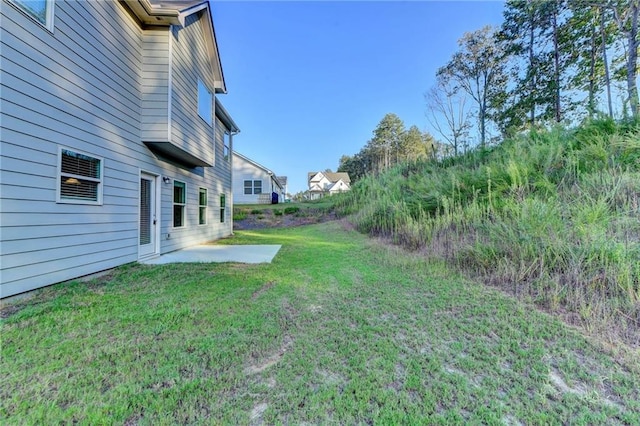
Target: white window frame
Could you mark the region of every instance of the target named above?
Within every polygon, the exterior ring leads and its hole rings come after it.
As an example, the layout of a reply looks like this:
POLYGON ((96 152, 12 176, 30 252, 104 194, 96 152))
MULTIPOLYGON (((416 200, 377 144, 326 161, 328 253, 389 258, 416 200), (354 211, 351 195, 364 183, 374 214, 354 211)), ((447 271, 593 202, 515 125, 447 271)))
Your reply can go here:
POLYGON ((223 157, 225 161, 230 162, 230 157, 231 159, 230 152, 230 135, 226 131, 224 132, 223 133, 223 157))
POLYGON ((203 187, 199 187, 198 194, 198 225, 207 225, 208 221, 208 189, 203 187), (203 190, 205 197, 205 204, 202 204, 200 197, 203 190), (203 217, 202 215, 202 211, 204 211, 203 217), (202 218, 205 218, 203 223, 202 218))
POLYGON ((198 78, 197 83, 197 104, 198 116, 203 120, 211 127, 213 127, 213 122, 214 108, 213 103, 214 99, 212 93, 202 79, 198 78), (201 102, 206 102, 204 101, 208 100, 209 105, 206 110, 210 113, 209 117, 205 117, 200 110, 201 102), (206 100, 201 100, 201 95, 205 93, 202 92, 206 92, 207 96, 206 100))
POLYGON ((221 193, 219 198, 220 202, 220 223, 225 223, 226 221, 226 207, 227 203, 226 200, 227 198, 225 193, 221 193))
POLYGON ((172 228, 177 229, 186 228, 186 217, 187 195, 187 183, 174 179, 172 187, 173 191, 172 192, 172 228), (176 183, 184 185, 184 203, 175 203, 175 189, 176 183), (182 224, 178 226, 175 226, 175 206, 181 206, 182 210, 182 224))
POLYGON ((103 205, 103 190, 104 168, 104 159, 95 155, 71 148, 63 146, 58 146, 57 164, 56 195, 56 202, 62 204, 103 205), (94 178, 62 172, 62 156, 63 150, 93 158, 100 161, 99 178, 94 178), (66 178, 73 178, 96 182, 97 184, 97 200, 80 199, 72 198, 64 198, 61 193, 61 187, 63 176, 66 178))
POLYGON ((19 0, 10 0, 9 3, 13 5, 21 12, 26 16, 46 29, 50 32, 53 32, 54 26, 54 7, 55 3, 54 0, 45 0, 45 22, 40 21, 24 4, 24 3, 19 0))
POLYGON ((263 181, 261 180, 253 180, 253 195, 259 195, 264 193, 263 190, 263 181), (256 182, 260 182, 260 193, 256 193, 256 182))

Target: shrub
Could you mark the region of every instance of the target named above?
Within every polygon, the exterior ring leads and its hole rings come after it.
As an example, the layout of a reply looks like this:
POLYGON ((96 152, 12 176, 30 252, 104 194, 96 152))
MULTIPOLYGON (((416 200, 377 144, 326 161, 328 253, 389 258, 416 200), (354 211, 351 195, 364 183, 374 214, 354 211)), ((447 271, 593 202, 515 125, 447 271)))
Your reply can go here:
POLYGON ((274 209, 273 213, 274 213, 275 216, 281 216, 283 215, 283 211, 279 209, 274 209))
POLYGON ((247 214, 246 210, 242 209, 234 208, 233 211, 233 220, 243 220, 246 218, 247 214))
POLYGON ((284 209, 284 214, 286 214, 288 215, 296 213, 300 211, 300 208, 296 206, 289 206, 284 209))
POLYGON ((250 211, 252 215, 257 215, 262 213, 263 211, 259 209, 254 209, 250 211))

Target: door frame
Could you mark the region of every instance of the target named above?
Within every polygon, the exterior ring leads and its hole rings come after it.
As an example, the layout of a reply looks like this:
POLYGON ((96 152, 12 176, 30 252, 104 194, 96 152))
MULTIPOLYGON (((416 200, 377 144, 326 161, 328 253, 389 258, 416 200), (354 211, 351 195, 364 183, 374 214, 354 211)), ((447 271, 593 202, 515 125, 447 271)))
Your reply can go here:
POLYGON ((158 256, 160 253, 160 234, 161 222, 160 218, 161 206, 161 182, 159 174, 150 172, 143 170, 139 170, 138 187, 138 219, 137 223, 138 243, 138 259, 158 256), (141 197, 140 188, 140 182, 143 177, 153 182, 154 195, 154 205, 156 222, 152 231, 153 243, 153 250, 151 253, 141 254, 140 235, 140 221, 141 223, 140 210, 141 197))

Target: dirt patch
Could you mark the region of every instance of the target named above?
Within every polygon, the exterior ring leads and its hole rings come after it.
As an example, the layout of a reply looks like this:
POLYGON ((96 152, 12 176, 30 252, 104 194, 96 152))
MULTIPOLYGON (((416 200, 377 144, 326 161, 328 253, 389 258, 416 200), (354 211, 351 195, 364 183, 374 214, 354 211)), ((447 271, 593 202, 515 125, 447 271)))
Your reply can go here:
POLYGON ((263 371, 276 364, 280 361, 286 352, 290 349, 293 344, 293 339, 288 335, 284 335, 283 342, 277 352, 270 356, 260 362, 249 365, 245 370, 246 375, 252 375, 260 373, 263 371))
POLYGON ((255 300, 270 289, 275 285, 275 282, 271 281, 266 283, 252 294, 252 300, 255 300))
POLYGON ((4 305, 0 307, 0 318, 4 319, 9 317, 15 314, 21 310, 26 306, 23 305, 4 305))

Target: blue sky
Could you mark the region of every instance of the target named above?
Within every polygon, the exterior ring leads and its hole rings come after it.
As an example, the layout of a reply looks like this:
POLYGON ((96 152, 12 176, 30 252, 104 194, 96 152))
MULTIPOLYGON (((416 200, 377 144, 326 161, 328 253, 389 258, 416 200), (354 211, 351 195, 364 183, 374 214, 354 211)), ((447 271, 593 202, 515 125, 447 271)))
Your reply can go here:
POLYGON ((457 47, 457 40, 467 31, 473 31, 487 24, 497 25, 502 22, 503 3, 498 1, 472 1, 372 2, 352 1, 332 2, 286 1, 277 2, 213 1, 211 7, 228 93, 219 97, 242 131, 234 140, 234 149, 279 174, 288 176, 290 193, 306 190, 306 172, 337 168, 340 156, 356 154, 371 137, 373 130, 386 113, 395 112, 408 127, 414 125, 433 134, 426 120, 424 94, 434 83, 436 70, 447 62, 457 47))

